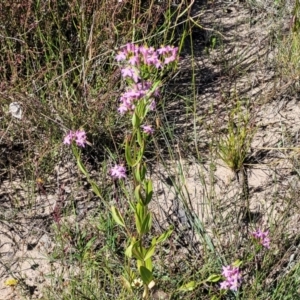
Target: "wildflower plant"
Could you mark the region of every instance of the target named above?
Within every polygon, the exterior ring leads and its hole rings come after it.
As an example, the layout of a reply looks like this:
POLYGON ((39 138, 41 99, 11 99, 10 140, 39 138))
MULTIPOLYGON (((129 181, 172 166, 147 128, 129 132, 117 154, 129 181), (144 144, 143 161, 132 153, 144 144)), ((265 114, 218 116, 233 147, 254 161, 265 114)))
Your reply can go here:
POLYGON ((234 266, 228 265, 230 266, 223 266, 222 269, 222 274, 225 279, 225 280, 221 282, 220 287, 223 290, 228 290, 237 291, 241 284, 242 279, 242 275, 241 274, 238 266, 234 266))
POLYGON ((66 135, 65 136, 63 140, 63 144, 72 146, 72 151, 74 155, 76 158, 77 165, 80 170, 86 177, 86 178, 91 185, 93 192, 101 199, 103 199, 102 196, 100 189, 96 182, 90 178, 89 174, 82 162, 81 159, 81 152, 80 148, 84 148, 86 144, 88 144, 86 133, 84 130, 80 129, 79 130, 73 131, 72 130, 66 135))
MULTIPOLYGON (((116 59, 122 66, 121 74, 127 85, 125 90, 120 99, 121 103, 118 110, 121 115, 127 114, 131 118, 132 128, 132 133, 126 137, 125 144, 125 154, 126 162, 133 175, 134 201, 130 201, 130 206, 134 214, 136 232, 131 233, 119 211, 116 207, 112 206, 112 213, 113 217, 117 223, 125 228, 128 235, 128 246, 124 253, 129 259, 135 258, 137 262, 137 268, 144 287, 143 298, 149 299, 149 292, 150 288, 153 284, 153 270, 152 259, 157 245, 167 239, 172 232, 172 228, 157 237, 153 237, 149 246, 145 241, 146 235, 150 233, 152 226, 152 216, 148 206, 152 199, 153 191, 153 187, 151 179, 146 178, 147 170, 146 163, 143 161, 145 149, 148 138, 154 133, 153 127, 145 122, 148 113, 156 109, 156 100, 160 95, 159 90, 161 83, 159 79, 165 71, 175 66, 177 57, 177 48, 169 46, 164 46, 156 50, 152 47, 143 46, 139 46, 132 44, 127 44, 117 54, 116 59)), ((115 166, 111 171, 111 175, 115 177, 121 178, 123 173, 121 173, 120 166, 115 166)))
POLYGON ((261 229, 257 229, 257 230, 251 233, 252 236, 259 245, 261 245, 267 249, 270 249, 270 244, 269 231, 262 231, 261 229))

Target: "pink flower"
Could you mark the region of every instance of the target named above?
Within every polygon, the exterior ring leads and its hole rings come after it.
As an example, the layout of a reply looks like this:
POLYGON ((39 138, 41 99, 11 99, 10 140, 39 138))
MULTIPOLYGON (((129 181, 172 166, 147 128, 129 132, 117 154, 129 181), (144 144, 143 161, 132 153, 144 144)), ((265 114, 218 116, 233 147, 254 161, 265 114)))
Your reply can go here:
POLYGON ((71 131, 64 137, 63 144, 70 145, 72 142, 74 135, 75 134, 71 131))
POLYGON ((118 109, 119 113, 122 114, 123 114, 129 111, 133 111, 135 107, 134 102, 136 101, 134 100, 139 100, 141 96, 141 94, 138 90, 134 89, 130 89, 130 90, 125 91, 122 95, 120 99, 121 103, 120 107, 118 109))
POLYGON ((118 109, 118 112, 122 115, 123 115, 128 111, 128 107, 124 104, 121 104, 118 109))
POLYGON ((121 98, 122 101, 127 100, 128 102, 129 98, 131 100, 139 100, 137 99, 141 98, 141 92, 138 90, 134 88, 129 90, 128 90, 125 92, 124 93, 121 97, 121 98))
POLYGON ((168 52, 168 51, 167 47, 163 46, 161 48, 157 49, 158 54, 162 55, 168 52))
POLYGON ((251 233, 252 236, 262 245, 266 248, 268 249, 270 248, 270 244, 269 231, 263 231, 259 229, 258 230, 251 233))
POLYGON ((130 67, 126 67, 121 70, 122 77, 124 78, 128 77, 132 78, 135 83, 137 83, 139 79, 139 74, 137 69, 130 67))
POLYGON ((168 64, 176 60, 176 56, 172 56, 174 55, 167 57, 166 57, 164 61, 164 64, 168 64))
POLYGON ((242 278, 238 267, 230 266, 223 266, 222 269, 222 274, 225 278, 225 279, 222 283, 221 281, 220 288, 223 289, 229 289, 234 291, 238 291, 237 290, 241 284, 242 278))
POLYGON ((126 60, 126 53, 122 52, 124 51, 119 51, 117 55, 116 54, 116 59, 118 62, 126 60))
POLYGON ((163 46, 156 51, 159 53, 163 58, 164 56, 164 64, 166 65, 176 60, 177 59, 178 47, 168 46, 163 46))
POLYGON ((81 130, 76 130, 78 131, 71 131, 64 137, 63 144, 70 145, 74 141, 76 142, 77 146, 84 147, 85 147, 86 141, 86 135, 85 131, 81 130))
POLYGON ((75 141, 77 145, 81 147, 85 147, 86 141, 86 135, 85 131, 81 130, 77 130, 74 135, 75 135, 75 141))
MULTIPOLYGON (((138 66, 141 62, 146 65, 150 66, 154 65, 157 69, 174 61, 177 59, 178 47, 168 46, 162 46, 157 50, 152 47, 144 46, 146 45, 138 46, 131 43, 127 43, 116 56, 116 59, 118 62, 127 60, 127 64, 130 66, 138 66)), ((129 75, 123 75, 123 78, 127 76, 133 78, 136 83, 137 81, 133 76, 133 74, 129 75)))
POLYGON ((110 174, 113 178, 120 179, 124 178, 124 180, 127 176, 126 175, 126 168, 122 165, 116 165, 110 169, 110 174))
POLYGON ((224 281, 220 283, 220 288, 223 289, 229 289, 230 287, 230 286, 229 282, 225 281, 224 281))
POLYGON ((154 130, 151 125, 144 125, 140 126, 142 127, 144 133, 149 134, 153 134, 154 132, 154 130))
POLYGON ((134 55, 130 57, 128 61, 130 65, 134 66, 139 65, 139 57, 136 55, 134 55))
MULTIPOLYGON (((146 81, 142 83, 140 82, 136 84, 132 84, 122 95, 120 99, 121 104, 118 110, 120 114, 124 114, 127 112, 133 111, 135 108, 136 103, 144 97, 150 97, 151 95, 158 96, 159 94, 159 89, 158 87, 153 91, 151 93, 152 83, 148 81, 146 81)), ((150 110, 155 110, 155 102, 152 98, 148 101, 150 102, 149 107, 150 110)))
POLYGON ((124 50, 125 50, 127 54, 135 54, 138 50, 138 46, 134 45, 136 44, 131 43, 127 43, 124 48, 124 50))

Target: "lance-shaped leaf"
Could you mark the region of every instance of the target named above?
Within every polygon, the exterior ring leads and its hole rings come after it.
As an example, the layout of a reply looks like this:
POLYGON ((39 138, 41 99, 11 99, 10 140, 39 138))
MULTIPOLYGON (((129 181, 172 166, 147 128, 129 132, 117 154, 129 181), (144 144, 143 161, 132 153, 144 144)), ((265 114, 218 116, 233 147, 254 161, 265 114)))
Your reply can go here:
POLYGON ((82 173, 87 177, 88 177, 88 173, 86 169, 82 163, 79 156, 77 158, 77 165, 82 173))
POLYGON ((126 140, 125 149, 125 155, 126 161, 129 166, 133 166, 134 164, 134 162, 131 157, 131 148, 130 148, 128 140, 126 140))
POLYGON ((154 255, 155 249, 155 245, 152 245, 147 251, 144 258, 145 261, 152 257, 154 255))
POLYGON ((136 239, 134 238, 132 238, 130 245, 126 248, 125 253, 126 256, 130 258, 132 257, 132 250, 134 245, 136 241, 136 239))
POLYGON ((141 234, 142 227, 142 223, 144 216, 144 209, 143 204, 142 206, 139 202, 136 206, 135 211, 135 216, 136 228, 139 234, 141 234))
POLYGON ((162 234, 160 235, 156 241, 157 244, 163 242, 172 234, 173 230, 173 226, 170 226, 170 228, 162 234))
POLYGON ((213 283, 217 282, 221 280, 221 276, 217 274, 213 274, 211 275, 204 281, 209 282, 213 282, 213 283))
POLYGON ((144 181, 146 172, 146 168, 144 164, 137 164, 134 175, 135 175, 136 180, 140 183, 143 181, 144 181))
POLYGON ((153 193, 153 188, 152 181, 150 180, 146 180, 145 185, 146 198, 144 204, 145 205, 147 205, 151 202, 153 193))
POLYGON ((148 285, 153 279, 153 275, 151 271, 145 267, 144 266, 140 266, 139 271, 143 282, 148 285))
POLYGON ((140 175, 142 182, 145 178, 146 172, 146 167, 145 163, 141 165, 140 171, 140 175))
POLYGON ((92 187, 93 192, 99 197, 101 198, 101 191, 97 184, 94 182, 90 180, 90 183, 92 187))
POLYGON ((143 221, 142 219, 141 232, 143 234, 148 233, 150 231, 152 224, 152 217, 150 212, 148 212, 144 217, 143 221))
POLYGON ((132 124, 134 128, 138 128, 139 127, 141 123, 140 124, 140 119, 136 113, 134 111, 132 118, 132 124))
POLYGON ((138 143, 141 148, 144 148, 144 141, 142 137, 140 129, 138 129, 137 132, 137 139, 138 143))
POLYGON ((134 192, 135 198, 138 203, 142 203, 144 202, 144 198, 141 193, 140 188, 141 190, 141 186, 139 185, 137 185, 134 192))
POLYGON ((145 265, 148 270, 152 271, 153 270, 152 259, 151 257, 146 260, 145 261, 145 265))
POLYGON ((138 202, 140 202, 141 198, 141 193, 140 192, 141 186, 139 185, 137 185, 134 192, 135 198, 137 201, 138 202))
POLYGON ((238 259, 237 261, 236 259, 236 261, 232 263, 232 266, 236 267, 240 267, 243 263, 243 261, 242 261, 238 259))
POLYGON ((120 226, 126 227, 123 219, 119 211, 116 207, 112 206, 111 209, 113 218, 117 224, 122 225, 120 226))
POLYGON ((178 290, 179 291, 190 291, 194 290, 196 286, 196 282, 195 281, 191 281, 181 286, 178 290))

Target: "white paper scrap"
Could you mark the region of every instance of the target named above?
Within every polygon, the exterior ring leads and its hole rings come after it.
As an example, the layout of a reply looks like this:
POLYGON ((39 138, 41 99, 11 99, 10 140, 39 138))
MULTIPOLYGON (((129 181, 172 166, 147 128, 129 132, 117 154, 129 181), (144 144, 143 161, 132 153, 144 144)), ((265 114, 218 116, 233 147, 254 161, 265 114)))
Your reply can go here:
POLYGON ((12 102, 9 106, 9 111, 12 115, 14 117, 20 119, 22 118, 22 111, 23 113, 21 105, 17 102, 12 102))

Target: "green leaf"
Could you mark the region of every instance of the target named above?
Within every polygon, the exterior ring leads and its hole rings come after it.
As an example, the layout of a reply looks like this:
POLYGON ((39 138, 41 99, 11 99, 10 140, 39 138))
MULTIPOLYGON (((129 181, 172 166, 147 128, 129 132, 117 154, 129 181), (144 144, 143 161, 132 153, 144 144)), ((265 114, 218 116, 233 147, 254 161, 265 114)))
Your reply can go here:
POLYGON ((143 157, 144 151, 144 150, 141 146, 141 148, 137 154, 138 154, 136 158, 136 160, 133 164, 132 166, 136 166, 139 162, 140 163, 143 157))
POLYGON ((155 249, 155 245, 152 245, 147 251, 145 256, 144 259, 145 261, 152 257, 154 255, 155 249))
POLYGON ((178 290, 179 291, 191 291, 195 289, 196 285, 195 281, 192 281, 188 283, 181 286, 178 290))
POLYGON ((150 212, 148 212, 144 218, 142 222, 141 229, 141 233, 144 234, 149 232, 151 228, 152 224, 152 217, 150 212))
POLYGON ((144 266, 144 261, 142 260, 137 260, 137 266, 138 270, 141 266, 144 266))
POLYGON ((132 249, 132 253, 134 257, 142 262, 144 261, 144 252, 145 248, 144 250, 143 246, 141 250, 140 243, 138 240, 133 246, 132 249))
POLYGON ((145 201, 144 205, 148 205, 151 201, 153 193, 153 187, 152 182, 151 180, 147 180, 145 183, 146 198, 145 201))
MULTIPOLYGON (((152 271, 153 269, 152 261, 151 257, 145 260, 143 259, 137 259, 137 265, 138 269, 142 266, 146 267, 148 270, 152 271)), ((145 256, 147 252, 145 248, 143 248, 143 255, 140 255, 144 257, 145 256)))
POLYGON ((77 159, 77 163, 78 167, 83 174, 87 177, 88 177, 88 173, 81 161, 79 156, 77 159))
POLYGON ((151 245, 156 245, 157 244, 157 240, 156 237, 154 237, 151 242, 151 245))
POLYGON ((160 243, 165 241, 172 233, 173 231, 173 226, 170 226, 170 227, 167 231, 160 235, 156 242, 156 243, 160 243))
POLYGON ((116 223, 124 227, 126 227, 123 219, 121 215, 116 207, 112 206, 111 209, 112 212, 112 216, 116 223))
POLYGON ((217 274, 213 274, 211 275, 204 281, 209 282, 213 282, 213 283, 217 282, 221 280, 221 276, 217 274))
POLYGON ((145 178, 146 172, 146 166, 144 163, 143 165, 141 165, 140 175, 141 177, 142 182, 145 178))
POLYGON ((138 233, 141 234, 141 227, 142 229, 141 225, 141 221, 138 215, 136 214, 135 213, 135 218, 136 228, 138 233))
POLYGON ((139 269, 141 277, 143 282, 148 285, 151 282, 153 278, 153 276, 152 272, 145 267, 143 266, 142 265, 139 269))
POLYGON ((141 186, 139 185, 137 185, 134 192, 135 197, 138 203, 139 201, 140 203, 141 197, 141 193, 140 192, 141 186))
POLYGON ((137 134, 137 140, 140 147, 143 147, 144 141, 142 138, 141 132, 140 129, 138 129, 137 134))
POLYGON ((144 181, 146 172, 146 167, 144 165, 138 164, 137 163, 136 169, 134 174, 137 181, 140 183, 143 181, 144 181))
POLYGON ((152 271, 153 270, 152 259, 151 258, 147 258, 149 259, 145 260, 145 266, 148 270, 152 271))
POLYGON ((145 215, 145 208, 142 204, 138 203, 137 204, 135 210, 135 215, 136 227, 139 234, 143 233, 142 232, 142 226, 145 215))
POLYGON ((242 265, 243 261, 239 260, 236 260, 236 261, 232 263, 232 266, 236 267, 240 267, 242 265))
POLYGON ((125 155, 126 161, 129 166, 133 166, 134 164, 132 160, 130 151, 130 147, 128 143, 128 141, 126 141, 125 148, 125 155))
POLYGON ((85 246, 85 250, 89 250, 92 246, 94 243, 96 239, 96 237, 95 237, 91 239, 90 239, 86 245, 85 246))
POLYGON ((139 170, 137 169, 135 169, 134 172, 134 176, 137 182, 140 183, 141 183, 141 179, 139 170))
POLYGON ((132 257, 132 249, 134 244, 132 243, 126 248, 125 253, 125 255, 130 258, 132 257))
POLYGON ((140 119, 136 113, 134 112, 132 119, 132 124, 134 128, 136 128, 140 127, 140 119))
POLYGON ((101 198, 101 193, 100 189, 96 183, 92 181, 90 181, 90 183, 92 187, 93 192, 99 197, 101 198))

